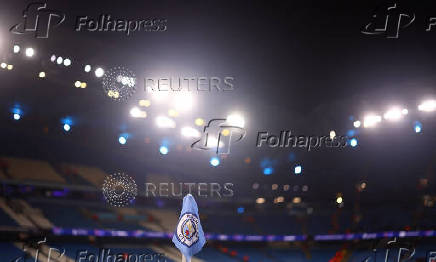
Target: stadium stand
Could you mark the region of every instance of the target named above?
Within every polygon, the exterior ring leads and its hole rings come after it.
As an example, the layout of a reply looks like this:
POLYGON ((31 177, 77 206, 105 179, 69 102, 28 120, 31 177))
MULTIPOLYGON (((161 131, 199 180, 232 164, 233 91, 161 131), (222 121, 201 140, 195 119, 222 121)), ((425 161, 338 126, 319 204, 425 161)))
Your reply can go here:
POLYGON ((4 162, 8 163, 8 172, 14 180, 29 182, 30 181, 41 181, 57 183, 64 183, 66 182, 61 176, 56 173, 49 163, 43 161, 20 158, 3 157, 1 158, 4 162))

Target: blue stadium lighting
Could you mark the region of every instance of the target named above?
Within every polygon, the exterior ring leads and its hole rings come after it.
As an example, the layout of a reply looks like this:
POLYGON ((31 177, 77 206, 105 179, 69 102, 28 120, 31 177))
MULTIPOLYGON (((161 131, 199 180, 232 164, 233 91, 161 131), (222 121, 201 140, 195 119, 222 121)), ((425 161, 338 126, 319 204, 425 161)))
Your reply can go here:
POLYGON ((70 131, 71 127, 70 125, 66 123, 66 124, 63 125, 63 129, 67 132, 70 131))
POLYGON ((237 212, 239 214, 243 214, 245 210, 244 207, 238 207, 237 212))
POLYGON ((18 113, 14 113, 13 116, 14 120, 18 120, 17 121, 21 119, 21 115, 18 113))
POLYGON ((294 167, 294 174, 299 175, 302 173, 302 166, 300 165, 298 165, 294 167))
POLYGON ((164 155, 168 154, 169 151, 168 147, 163 145, 163 146, 160 147, 159 150, 162 155, 164 155))
POLYGON ((271 167, 265 167, 263 170, 264 175, 271 175, 273 173, 274 169, 271 167))
POLYGON ((419 121, 415 121, 414 125, 414 129, 416 133, 420 133, 422 130, 422 125, 419 121))
POLYGON ((124 143, 125 145, 127 141, 127 137, 122 135, 121 135, 118 140, 120 144, 124 145, 124 143))
POLYGON ((210 160, 210 164, 215 167, 219 165, 220 163, 220 161, 218 157, 212 157, 210 160))
POLYGON ((356 138, 352 138, 350 141, 350 146, 352 147, 356 147, 358 144, 358 140, 356 138))

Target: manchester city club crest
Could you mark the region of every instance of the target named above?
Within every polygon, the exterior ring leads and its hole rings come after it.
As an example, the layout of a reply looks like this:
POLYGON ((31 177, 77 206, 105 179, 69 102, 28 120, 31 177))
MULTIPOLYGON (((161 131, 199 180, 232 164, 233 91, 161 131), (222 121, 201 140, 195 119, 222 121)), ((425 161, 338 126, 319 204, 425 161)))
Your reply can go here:
POLYGON ((198 228, 199 220, 195 214, 189 213, 185 213, 180 219, 177 226, 177 237, 180 242, 188 247, 190 247, 198 241, 199 237, 198 232, 198 228))

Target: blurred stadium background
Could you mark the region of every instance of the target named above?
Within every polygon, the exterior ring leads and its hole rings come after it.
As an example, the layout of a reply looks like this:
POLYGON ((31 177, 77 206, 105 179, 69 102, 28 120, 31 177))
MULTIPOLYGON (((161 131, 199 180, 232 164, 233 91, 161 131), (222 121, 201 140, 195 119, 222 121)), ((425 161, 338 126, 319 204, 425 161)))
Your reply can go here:
MULTIPOLYGON (((33 34, 15 35, 8 30, 22 20, 27 1, 11 1, 0 8, 0 261, 11 262, 27 253, 27 262, 38 256, 39 262, 46 262, 50 247, 66 250, 65 256, 50 261, 77 262, 78 251, 86 249, 96 253, 103 248, 110 248, 113 253, 132 254, 164 253, 166 261, 180 261, 180 254, 171 241, 181 207, 182 197, 145 197, 145 183, 232 183, 233 197, 197 197, 201 222, 209 242, 193 261, 221 262, 226 261, 263 262, 272 261, 361 262, 384 261, 387 250, 391 250, 389 261, 397 261, 395 255, 401 247, 416 247, 416 252, 410 261, 434 262, 427 251, 436 251, 435 115, 436 111, 434 61, 436 40, 433 33, 410 29, 394 40, 363 35, 359 30, 368 22, 379 3, 375 1, 326 3, 281 1, 269 3, 255 0, 250 4, 235 1, 204 2, 132 1, 127 5, 122 1, 48 1, 48 8, 66 13, 66 22, 51 30, 48 39, 36 39, 33 34), (129 36, 115 32, 74 32, 75 17, 81 14, 97 17, 103 13, 126 19, 155 17, 167 19, 168 32, 137 32, 129 36), (192 150, 190 146, 201 133, 208 120, 237 114, 248 135, 232 146, 230 154, 217 156, 213 151, 192 150), (234 77, 235 90, 224 92, 195 92, 159 96, 144 91, 144 78, 203 77, 234 77), (347 148, 320 148, 308 152, 305 148, 256 147, 258 131, 277 135, 290 129, 295 135, 348 136, 347 148), (130 205, 120 208, 111 207, 102 196, 102 185, 106 176, 123 171, 135 179, 139 194, 130 205), (102 88, 101 76, 112 68, 120 66, 135 72, 136 92, 125 102, 112 101, 114 94, 102 88)), ((432 1, 401 3, 403 9, 424 17, 436 14, 432 1)))

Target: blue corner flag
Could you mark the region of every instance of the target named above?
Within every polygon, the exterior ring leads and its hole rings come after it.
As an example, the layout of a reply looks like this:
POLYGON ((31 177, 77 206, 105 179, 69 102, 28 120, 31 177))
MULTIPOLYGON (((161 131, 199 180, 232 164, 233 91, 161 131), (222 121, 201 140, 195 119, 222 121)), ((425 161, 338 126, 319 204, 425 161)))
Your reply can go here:
POLYGON ((187 262, 190 262, 192 256, 199 252, 200 252, 206 241, 202 227, 200 223, 198 212, 198 207, 196 202, 194 198, 190 193, 184 197, 182 210, 179 219, 179 221, 174 234, 172 240, 175 245, 186 258, 187 262))

